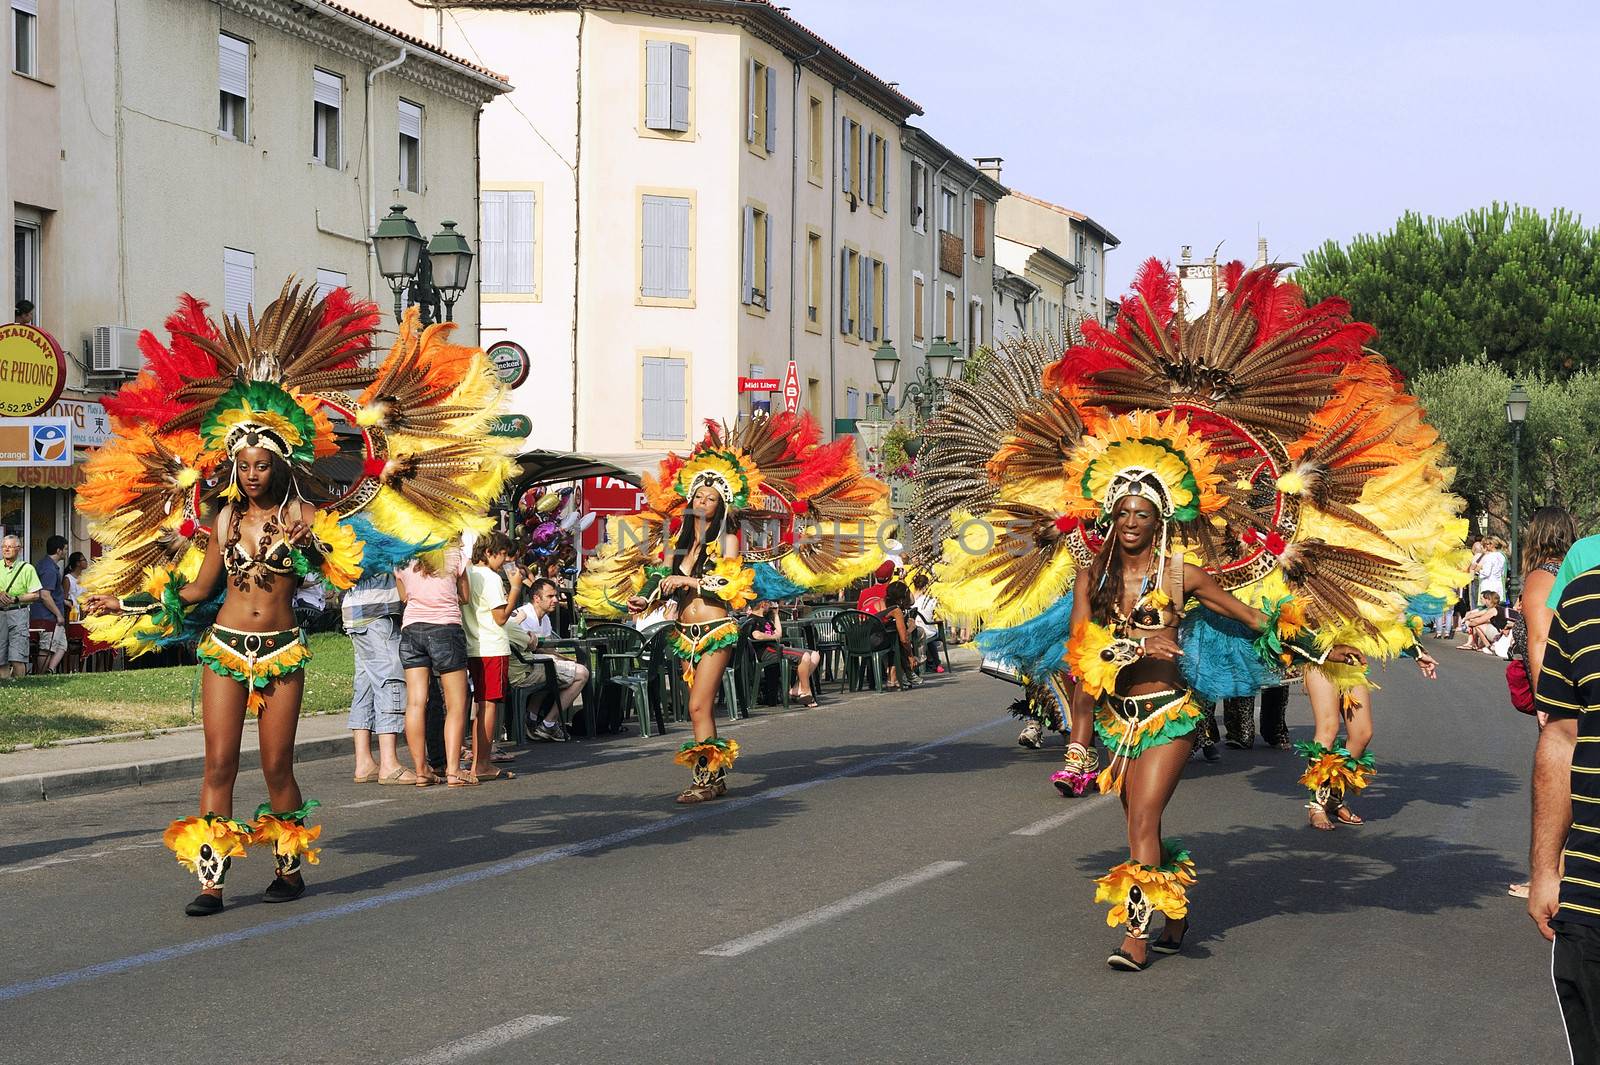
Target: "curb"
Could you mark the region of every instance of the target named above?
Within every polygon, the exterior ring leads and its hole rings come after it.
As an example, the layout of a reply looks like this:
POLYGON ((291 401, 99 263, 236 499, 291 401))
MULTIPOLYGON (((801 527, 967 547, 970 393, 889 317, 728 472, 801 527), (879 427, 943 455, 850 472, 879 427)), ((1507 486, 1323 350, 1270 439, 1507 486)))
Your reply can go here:
MULTIPOLYGON (((186 778, 198 778, 203 770, 203 754, 177 757, 0 778, 0 806, 71 797, 186 778)), ((296 744, 295 759, 297 763, 322 759, 350 753, 349 736, 338 736, 301 741, 296 744)), ((259 768, 260 749, 247 749, 240 752, 240 770, 259 768)))

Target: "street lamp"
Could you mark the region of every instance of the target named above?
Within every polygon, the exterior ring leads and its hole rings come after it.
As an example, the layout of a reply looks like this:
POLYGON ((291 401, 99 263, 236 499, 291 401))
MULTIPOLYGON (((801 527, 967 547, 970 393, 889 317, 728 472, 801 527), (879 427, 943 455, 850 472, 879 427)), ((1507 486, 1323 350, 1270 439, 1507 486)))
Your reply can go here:
POLYGON ((456 222, 446 220, 442 223, 443 229, 429 241, 425 241, 414 223, 406 214, 404 206, 396 204, 380 223, 372 238, 379 271, 388 282, 395 297, 395 317, 399 322, 407 305, 420 305, 422 325, 430 325, 441 320, 453 320, 453 307, 466 287, 474 254, 465 238, 455 230, 456 222), (440 303, 446 308, 441 316, 440 303))
POLYGON ((914 380, 908 383, 902 390, 902 405, 910 404, 920 417, 925 419, 931 416, 941 400, 944 386, 963 361, 958 348, 943 337, 937 337, 929 347, 924 365, 917 367, 914 380))
POLYGON ((884 395, 888 396, 897 377, 900 360, 896 351, 887 337, 884 342, 873 355, 875 377, 884 395))
POLYGON ((1519 555, 1520 521, 1520 450, 1523 424, 1526 419, 1531 399, 1520 383, 1513 383, 1505 404, 1507 419, 1512 428, 1513 439, 1511 504, 1510 557, 1507 561, 1507 582, 1508 600, 1512 599, 1520 590, 1520 559, 1519 555))

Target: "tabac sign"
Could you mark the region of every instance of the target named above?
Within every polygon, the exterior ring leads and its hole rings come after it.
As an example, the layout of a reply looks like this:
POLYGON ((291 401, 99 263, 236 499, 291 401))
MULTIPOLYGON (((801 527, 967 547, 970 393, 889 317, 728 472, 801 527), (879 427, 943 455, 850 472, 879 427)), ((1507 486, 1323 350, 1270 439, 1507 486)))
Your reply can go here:
POLYGON ((10 324, 0 326, 0 416, 27 418, 49 409, 59 397, 65 381, 65 364, 61 348, 50 335, 31 325, 10 324))

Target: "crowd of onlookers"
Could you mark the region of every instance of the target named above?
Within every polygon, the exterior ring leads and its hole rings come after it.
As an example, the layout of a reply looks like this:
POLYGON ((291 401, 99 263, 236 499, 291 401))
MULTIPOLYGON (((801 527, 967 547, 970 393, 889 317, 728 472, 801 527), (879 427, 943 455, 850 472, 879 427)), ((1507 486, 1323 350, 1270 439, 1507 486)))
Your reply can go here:
POLYGON ((89 562, 82 552, 67 553, 68 539, 56 533, 46 538, 44 555, 36 564, 21 559, 22 540, 13 534, 0 539, 0 649, 5 657, 0 663, 0 681, 16 681, 29 674, 54 674, 77 669, 77 658, 94 651, 92 645, 86 647, 83 633, 78 623, 81 616, 82 578, 89 562))

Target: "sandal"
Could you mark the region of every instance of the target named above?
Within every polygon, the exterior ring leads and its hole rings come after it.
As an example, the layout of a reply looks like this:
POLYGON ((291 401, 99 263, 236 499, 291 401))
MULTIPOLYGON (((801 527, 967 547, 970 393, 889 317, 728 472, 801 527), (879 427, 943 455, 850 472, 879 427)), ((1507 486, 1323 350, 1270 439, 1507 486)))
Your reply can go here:
POLYGON ((491 763, 508 763, 515 760, 516 754, 504 750, 497 744, 492 748, 492 752, 490 758, 491 763))
POLYGON ((378 783, 383 786, 418 785, 420 779, 411 769, 400 767, 385 776, 378 778, 378 783))
POLYGON ((483 783, 496 780, 511 780, 516 778, 515 773, 508 770, 494 769, 488 773, 481 773, 475 774, 475 778, 480 784, 483 783))
POLYGON ((1182 929, 1175 940, 1166 939, 1167 930, 1174 922, 1169 920, 1161 935, 1148 947, 1152 951, 1166 955, 1175 955, 1181 953, 1183 942, 1190 928, 1190 920, 1186 917, 1178 919, 1182 925, 1182 929))
POLYGON ((379 771, 375 769, 365 774, 358 774, 353 776, 353 783, 358 784, 362 784, 375 782, 379 780, 379 771))
POLYGON ((437 785, 441 783, 441 779, 438 774, 430 771, 426 776, 417 775, 413 786, 419 788, 425 788, 437 785))
POLYGON ((1336 826, 1330 819, 1326 809, 1320 804, 1308 803, 1306 807, 1308 814, 1308 822, 1310 827, 1322 831, 1333 831, 1336 826))
POLYGON ((480 780, 472 772, 464 772, 458 775, 447 775, 447 788, 473 787, 479 786, 480 780))
POLYGON ((1525 882, 1523 883, 1509 884, 1507 893, 1509 896, 1517 898, 1528 898, 1530 891, 1530 884, 1525 882))
POLYGON ((1364 824, 1364 820, 1342 805, 1335 809, 1334 815, 1341 824, 1356 826, 1364 824))

